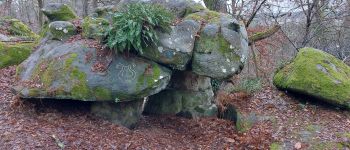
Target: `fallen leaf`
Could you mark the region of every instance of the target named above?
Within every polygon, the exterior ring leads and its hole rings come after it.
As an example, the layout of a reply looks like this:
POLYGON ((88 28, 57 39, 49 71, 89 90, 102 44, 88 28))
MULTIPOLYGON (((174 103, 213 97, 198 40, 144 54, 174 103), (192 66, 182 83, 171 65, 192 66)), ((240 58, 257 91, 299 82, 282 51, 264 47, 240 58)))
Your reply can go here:
POLYGON ((295 149, 301 149, 302 146, 300 142, 297 142, 294 146, 295 149))

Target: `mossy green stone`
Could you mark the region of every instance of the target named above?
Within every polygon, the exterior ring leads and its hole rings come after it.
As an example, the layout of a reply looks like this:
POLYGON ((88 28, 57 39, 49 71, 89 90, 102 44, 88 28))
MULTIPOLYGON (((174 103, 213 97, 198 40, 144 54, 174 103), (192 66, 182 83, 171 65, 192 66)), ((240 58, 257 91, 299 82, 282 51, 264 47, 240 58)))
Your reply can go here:
POLYGON ((26 84, 22 84, 15 88, 15 89, 22 98, 61 99, 68 99, 86 101, 115 101, 120 102, 143 98, 157 93, 166 87, 170 79, 171 71, 153 62, 136 57, 112 56, 106 56, 108 60, 114 58, 104 75, 91 70, 95 62, 84 62, 85 56, 90 52, 92 55, 92 59, 96 59, 97 53, 95 48, 87 48, 84 41, 80 41, 72 43, 53 40, 49 40, 48 44, 42 45, 25 61, 17 68, 17 76, 20 80, 19 82, 31 81, 36 83, 40 86, 34 88, 26 84), (38 96, 38 92, 33 92, 30 96, 29 89, 34 89, 40 91, 38 96))
POLYGON ((35 40, 39 39, 39 36, 32 31, 29 27, 19 20, 18 19, 10 18, 1 18, 0 21, 0 29, 3 30, 7 31, 9 34, 9 36, 13 36, 23 38, 27 40, 35 40))
POLYGON ((70 38, 72 36, 76 34, 76 28, 72 23, 65 21, 56 21, 49 24, 49 30, 52 36, 52 39, 59 40, 66 40, 70 38))
POLYGON ((210 23, 215 23, 219 24, 220 22, 220 17, 221 17, 219 12, 212 11, 208 10, 204 10, 206 11, 203 11, 195 13, 190 14, 185 17, 185 20, 194 20, 200 22, 205 21, 203 22, 210 23))
POLYGON ((50 21, 50 22, 55 21, 69 21, 78 18, 74 11, 66 4, 56 3, 50 3, 42 9, 43 13, 47 16, 50 21))
POLYGON ((36 45, 36 43, 21 43, 11 44, 7 44, 0 42, 0 68, 2 68, 13 65, 16 65, 20 63, 26 59, 31 53, 33 49, 36 45))
POLYGON ((312 48, 302 48, 299 52, 293 62, 287 65, 282 69, 275 74, 273 82, 275 86, 281 89, 299 93, 309 95, 335 105, 342 106, 346 108, 350 109, 350 67, 335 57, 323 51, 312 48))

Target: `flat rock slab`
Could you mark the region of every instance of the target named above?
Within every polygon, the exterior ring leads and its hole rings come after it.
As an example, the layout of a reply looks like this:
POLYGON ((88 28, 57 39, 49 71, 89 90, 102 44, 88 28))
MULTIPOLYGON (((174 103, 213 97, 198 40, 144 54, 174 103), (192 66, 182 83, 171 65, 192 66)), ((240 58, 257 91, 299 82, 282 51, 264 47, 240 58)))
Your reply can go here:
POLYGON ((171 72, 170 70, 155 63, 144 59, 133 56, 111 55, 99 58, 95 48, 91 48, 82 41, 76 41, 73 43, 65 43, 58 41, 49 41, 37 49, 26 61, 19 65, 18 69, 18 76, 21 84, 15 89, 22 98, 41 98, 68 99, 88 101, 114 101, 119 102, 143 98, 159 92, 165 88, 170 80, 171 72), (102 71, 96 70, 95 66, 101 66, 97 69, 106 68, 102 71), (105 61, 97 60, 100 59, 105 61))

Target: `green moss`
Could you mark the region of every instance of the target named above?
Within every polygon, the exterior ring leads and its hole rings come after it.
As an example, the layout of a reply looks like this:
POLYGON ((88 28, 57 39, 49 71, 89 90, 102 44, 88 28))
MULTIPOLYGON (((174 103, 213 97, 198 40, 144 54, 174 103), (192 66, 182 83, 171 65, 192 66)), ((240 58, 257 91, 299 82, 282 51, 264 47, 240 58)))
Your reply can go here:
POLYGON ((281 89, 299 93, 311 95, 317 98, 319 98, 333 104, 343 106, 350 109, 350 67, 348 66, 340 60, 331 55, 319 50, 311 48, 302 48, 299 52, 297 56, 292 63, 289 64, 275 74, 273 82, 275 86, 281 89))
POLYGON ((213 23, 217 23, 217 25, 220 21, 220 13, 213 11, 208 10, 208 11, 199 12, 188 15, 187 16, 186 18, 185 16, 185 20, 194 20, 200 22, 213 23))
POLYGON ((83 33, 82 33, 84 37, 89 38, 95 39, 102 40, 107 29, 109 25, 109 21, 103 18, 96 18, 86 17, 82 25, 83 33))
POLYGON ((270 150, 283 150, 283 147, 278 143, 272 143, 270 146, 270 150))
POLYGON ((48 31, 49 33, 49 24, 47 23, 45 23, 40 30, 39 34, 40 38, 44 38, 46 35, 48 31))
POLYGON ((196 4, 188 8, 187 8, 182 16, 182 18, 186 17, 187 16, 194 13, 206 10, 208 11, 210 10, 208 10, 200 4, 198 4, 200 3, 196 4))
POLYGON ((87 84, 86 74, 78 69, 77 67, 72 67, 73 60, 74 61, 75 61, 77 57, 77 55, 76 53, 72 53, 68 59, 66 59, 65 64, 65 70, 70 70, 70 79, 72 83, 73 86, 71 90, 71 94, 74 99, 86 100, 91 98, 91 93, 89 88, 87 84))
POLYGON ((52 83, 55 78, 55 74, 58 72, 55 72, 53 64, 54 66, 54 64, 55 63, 51 62, 43 73, 42 72, 41 80, 44 86, 44 87, 48 88, 50 87, 52 83))
POLYGON ((313 143, 309 145, 311 146, 307 149, 314 150, 326 150, 337 149, 341 149, 345 148, 341 143, 333 142, 316 142, 318 143, 313 143))
POLYGON ((71 90, 71 95, 73 99, 86 100, 92 99, 91 98, 91 92, 89 87, 88 86, 86 78, 86 74, 83 72, 79 71, 79 69, 74 67, 70 75, 71 79, 73 83, 73 86, 71 90))
POLYGON ((159 79, 161 72, 161 70, 159 66, 155 65, 153 66, 149 66, 152 67, 152 72, 150 73, 145 73, 144 75, 140 75, 137 81, 136 88, 138 90, 143 86, 146 84, 148 87, 152 87, 159 79))
POLYGON ((77 57, 78 55, 76 53, 72 53, 71 55, 70 53, 70 57, 66 59, 65 64, 65 69, 69 69, 74 61, 77 57))
POLYGON ((203 53, 211 53, 215 51, 217 51, 222 54, 227 58, 228 58, 232 61, 240 61, 240 57, 234 53, 234 49, 231 49, 230 46, 231 44, 224 38, 222 34, 219 34, 214 37, 206 35, 207 34, 202 33, 200 39, 196 40, 195 44, 195 48, 196 52, 203 53))
POLYGON ((19 20, 18 19, 8 18, 1 18, 0 21, 0 29, 8 32, 10 36, 18 36, 24 39, 29 40, 36 40, 40 37, 32 31, 29 27, 19 20))
POLYGON ((94 94, 96 98, 96 100, 113 100, 113 98, 111 90, 105 88, 99 87, 98 87, 94 89, 94 94))
POLYGON ((22 62, 29 57, 33 49, 36 45, 36 43, 24 43, 6 44, 0 42, 0 68, 2 68, 13 65, 16 65, 22 62))
POLYGON ((74 12, 68 5, 64 4, 61 6, 60 6, 58 10, 44 10, 43 13, 48 17, 50 21, 68 21, 78 18, 76 14, 74 12))
POLYGON ((37 65, 34 71, 32 78, 34 79, 35 75, 40 77, 40 81, 44 86, 42 90, 47 92, 47 95, 58 96, 56 97, 66 98, 70 93, 72 99, 85 100, 91 100, 92 93, 87 83, 86 74, 78 69, 77 67, 73 67, 73 62, 77 59, 78 55, 75 53, 70 53, 67 57, 63 62, 59 60, 54 59, 50 62, 43 60, 37 65), (59 83, 62 84, 66 84, 67 87, 71 87, 71 89, 67 89, 66 91, 64 87, 53 87, 53 82, 58 79, 62 80, 68 83, 59 83), (62 73, 69 73, 68 76, 62 73))
POLYGON ((20 21, 16 19, 11 19, 11 24, 9 30, 12 35, 25 36, 31 38, 33 38, 35 40, 39 38, 39 36, 33 32, 32 31, 29 27, 20 21))
POLYGON ((29 91, 28 96, 31 97, 40 97, 41 93, 41 90, 37 89, 29 89, 28 93, 29 91))

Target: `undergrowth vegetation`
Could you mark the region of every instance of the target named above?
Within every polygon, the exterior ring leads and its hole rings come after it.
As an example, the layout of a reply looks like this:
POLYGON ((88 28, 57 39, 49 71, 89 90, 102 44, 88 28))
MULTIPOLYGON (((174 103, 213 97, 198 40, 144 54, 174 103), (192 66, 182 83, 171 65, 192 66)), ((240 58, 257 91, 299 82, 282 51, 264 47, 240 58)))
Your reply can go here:
POLYGON ((246 92, 247 94, 251 94, 257 92, 261 90, 263 86, 262 83, 262 79, 260 78, 246 78, 244 79, 239 83, 235 85, 228 90, 231 92, 246 92))
POLYGON ((107 46, 119 52, 134 50, 140 53, 143 53, 143 48, 153 44, 156 44, 158 40, 158 37, 156 33, 156 30, 167 32, 171 30, 170 26, 174 17, 171 13, 162 6, 158 5, 154 5, 138 3, 134 3, 132 4, 126 5, 123 9, 115 13, 113 17, 112 26, 108 29, 106 33, 107 39, 107 46))

